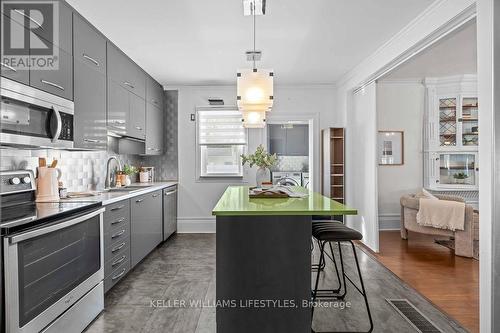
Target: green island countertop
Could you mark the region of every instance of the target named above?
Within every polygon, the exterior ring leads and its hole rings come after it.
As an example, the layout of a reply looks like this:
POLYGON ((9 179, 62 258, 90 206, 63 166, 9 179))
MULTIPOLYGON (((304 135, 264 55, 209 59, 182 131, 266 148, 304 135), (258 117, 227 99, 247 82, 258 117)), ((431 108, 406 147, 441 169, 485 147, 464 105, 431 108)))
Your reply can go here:
POLYGON ((356 215, 357 211, 318 193, 310 191, 302 187, 293 187, 294 191, 299 192, 308 193, 308 196, 303 198, 249 198, 249 186, 229 186, 219 200, 212 212, 212 215, 219 216, 247 216, 270 215, 300 215, 304 216, 311 215, 322 215, 326 216, 335 215, 356 215))

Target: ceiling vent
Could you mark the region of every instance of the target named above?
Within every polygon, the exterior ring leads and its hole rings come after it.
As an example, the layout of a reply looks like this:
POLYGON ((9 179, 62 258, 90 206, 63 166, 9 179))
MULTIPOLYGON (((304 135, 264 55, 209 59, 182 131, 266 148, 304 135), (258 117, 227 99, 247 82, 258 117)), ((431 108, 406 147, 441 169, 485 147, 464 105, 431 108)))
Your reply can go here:
POLYGON ((255 15, 259 16, 264 15, 265 15, 266 4, 266 0, 243 0, 244 17, 245 16, 249 16, 253 15, 252 11, 252 7, 256 8, 255 9, 255 15))

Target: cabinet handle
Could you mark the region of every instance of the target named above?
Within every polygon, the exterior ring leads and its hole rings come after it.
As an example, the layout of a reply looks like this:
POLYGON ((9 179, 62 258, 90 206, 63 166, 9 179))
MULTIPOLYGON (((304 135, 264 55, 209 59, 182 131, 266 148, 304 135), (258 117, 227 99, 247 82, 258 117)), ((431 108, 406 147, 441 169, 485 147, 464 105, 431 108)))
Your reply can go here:
POLYGON ((172 190, 174 191, 166 192, 165 191, 165 196, 168 196, 173 194, 177 192, 177 190, 172 190))
POLYGON ((138 199, 134 202, 139 203, 140 203, 144 200, 142 199, 138 199))
POLYGON ((142 127, 138 126, 136 126, 134 127, 138 130, 142 130, 142 127))
POLYGON ((150 147, 146 148, 151 151, 151 150, 155 150, 154 149, 150 147))
POLYGON ((5 67, 10 70, 14 72, 17 72, 17 70, 11 66, 6 64, 2 62, 0 62, 1 66, 5 67))
POLYGON ((111 266, 113 267, 120 264, 121 263, 126 259, 126 256, 125 255, 120 258, 114 261, 111 266))
POLYGON ((115 207, 110 210, 112 211, 116 211, 121 209, 125 207, 124 205, 120 205, 120 206, 115 207))
POLYGON ((83 54, 82 56, 84 56, 82 57, 88 60, 93 63, 98 67, 100 66, 100 63, 98 61, 84 53, 83 54))
POLYGON ((30 16, 24 13, 25 12, 18 9, 14 9, 14 11, 23 16, 27 18, 34 23, 40 28, 43 30, 44 30, 42 25, 36 20, 34 19, 30 16))
POLYGON ((161 150, 162 149, 156 148, 155 147, 155 151, 160 152, 161 150))
POLYGON ((121 218, 119 219, 118 219, 114 221, 111 222, 111 225, 113 225, 121 223, 125 221, 125 218, 121 218))
POLYGON ((437 180, 436 179, 436 183, 439 183, 441 181, 437 180))
POLYGON ((115 280, 119 278, 124 275, 124 274, 126 270, 126 268, 123 268, 121 272, 118 274, 112 277, 112 280, 115 280))
POLYGON ((125 231, 127 230, 123 229, 122 230, 116 233, 111 236, 111 239, 113 239, 117 238, 121 236, 125 233, 125 231))
POLYGON ((131 88, 132 89, 136 88, 129 82, 127 81, 124 81, 123 84, 131 88))
POLYGON ((60 85, 57 84, 50 81, 49 81, 42 79, 40 81, 45 84, 59 89, 64 91, 66 89, 60 85))
POLYGON ((102 141, 95 139, 83 139, 84 142, 95 143, 99 143, 102 141))
POLYGON ((126 244, 127 243, 123 242, 121 244, 115 247, 110 251, 113 253, 114 253, 122 249, 126 244))
POLYGON ((154 198, 158 197, 159 194, 153 194, 152 197, 154 198))

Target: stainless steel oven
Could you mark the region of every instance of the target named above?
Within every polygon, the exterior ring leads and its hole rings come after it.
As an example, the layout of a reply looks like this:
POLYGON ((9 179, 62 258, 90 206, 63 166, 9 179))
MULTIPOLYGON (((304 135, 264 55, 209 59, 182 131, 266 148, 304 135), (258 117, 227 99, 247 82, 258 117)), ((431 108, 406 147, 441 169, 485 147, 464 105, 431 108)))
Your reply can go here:
POLYGON ((53 148, 73 148, 73 134, 74 102, 19 83, 2 77, 1 81, 0 134, 0 144, 6 146, 48 147, 53 148))
POLYGON ((4 245, 5 308, 6 333, 48 332, 70 332, 83 330, 103 309, 103 279, 104 275, 103 244, 103 217, 104 207, 90 212, 84 212, 54 221, 37 228, 33 228, 9 235, 4 238, 4 245))

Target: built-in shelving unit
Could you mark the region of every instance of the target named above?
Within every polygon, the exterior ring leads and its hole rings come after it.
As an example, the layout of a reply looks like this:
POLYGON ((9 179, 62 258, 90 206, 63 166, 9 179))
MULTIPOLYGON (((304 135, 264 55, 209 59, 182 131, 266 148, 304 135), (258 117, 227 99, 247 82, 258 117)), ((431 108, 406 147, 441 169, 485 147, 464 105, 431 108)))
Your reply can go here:
MULTIPOLYGON (((330 128, 328 129, 322 130, 322 140, 321 145, 322 153, 321 188, 322 194, 331 198, 332 199, 341 203, 345 203, 345 128, 330 128)), ((343 221, 343 216, 334 216, 335 219, 343 221)))
POLYGON ((477 89, 477 79, 475 75, 462 75, 453 77, 437 78, 425 78, 427 103, 425 115, 424 146, 424 186, 428 189, 438 191, 455 191, 459 190, 478 191, 478 165, 479 109, 477 89))

